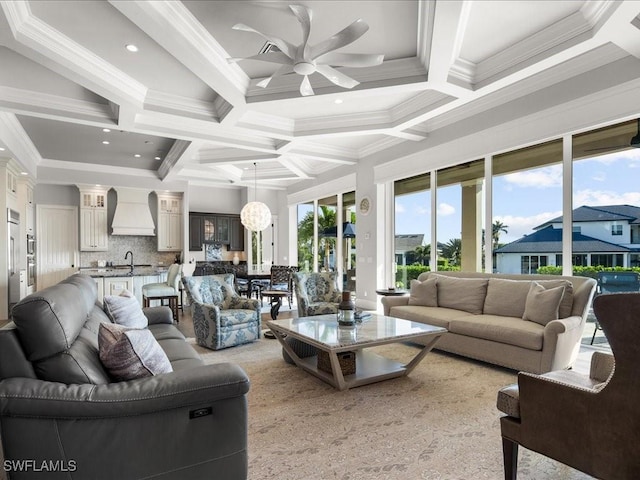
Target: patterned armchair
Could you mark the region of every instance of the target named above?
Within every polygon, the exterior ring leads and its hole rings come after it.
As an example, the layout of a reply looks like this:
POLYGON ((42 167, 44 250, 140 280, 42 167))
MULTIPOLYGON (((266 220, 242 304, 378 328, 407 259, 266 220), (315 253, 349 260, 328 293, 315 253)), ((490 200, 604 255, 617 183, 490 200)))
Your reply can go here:
POLYGON ((260 338, 261 327, 260 302, 256 300, 240 297, 234 289, 234 274, 229 274, 217 275, 183 277, 183 282, 190 305, 196 340, 199 345, 215 350, 252 342, 260 338))
POLYGON ((338 285, 336 272, 308 273, 296 272, 292 274, 297 303, 299 317, 337 313, 338 305, 341 300, 341 292, 338 285))

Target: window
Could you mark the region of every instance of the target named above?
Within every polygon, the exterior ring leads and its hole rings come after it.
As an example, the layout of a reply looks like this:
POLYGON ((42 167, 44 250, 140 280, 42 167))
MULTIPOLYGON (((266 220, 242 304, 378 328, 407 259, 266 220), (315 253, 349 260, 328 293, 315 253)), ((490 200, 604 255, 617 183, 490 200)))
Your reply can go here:
MULTIPOLYGON (((553 259, 562 252, 562 141, 556 140, 494 156, 493 163, 492 228, 491 237, 495 272, 515 274, 521 273, 526 274, 537 272, 539 257, 529 254, 540 250, 533 245, 547 244, 553 259), (512 244, 518 240, 523 240, 526 236, 528 241, 512 244)), ((547 256, 543 256, 545 263, 539 265, 547 265, 547 256)))
POLYGON ((614 236, 620 236, 623 234, 623 230, 622 225, 617 225, 615 224, 611 226, 611 234, 614 236))
POLYGON ((435 213, 437 222, 437 244, 439 253, 438 268, 474 272, 483 270, 483 250, 482 246, 484 218, 484 160, 475 160, 466 163, 443 169, 437 171, 437 209, 435 213))
POLYGON ((521 274, 536 274, 539 267, 547 266, 548 258, 546 255, 537 256, 535 255, 525 255, 521 257, 521 274))
POLYGON ((581 226, 574 226, 576 225, 572 226, 572 232, 575 233, 581 233, 582 229, 581 226))
POLYGON ((591 266, 614 267, 620 267, 624 266, 623 264, 624 254, 591 254, 591 266))
POLYGON ((394 185, 395 205, 395 218, 394 253, 396 269, 395 278, 396 286, 408 289, 411 279, 416 278, 419 273, 430 269, 430 258, 431 220, 430 173, 396 181, 394 185), (407 273, 411 270, 412 274, 407 273))

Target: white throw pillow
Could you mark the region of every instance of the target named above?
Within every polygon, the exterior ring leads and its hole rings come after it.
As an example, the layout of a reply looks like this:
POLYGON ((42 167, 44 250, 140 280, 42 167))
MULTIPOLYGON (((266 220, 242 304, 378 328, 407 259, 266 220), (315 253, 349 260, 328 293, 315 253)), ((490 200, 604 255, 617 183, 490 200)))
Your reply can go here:
POLYGON ((148 325, 148 319, 144 314, 140 305, 132 293, 127 290, 123 290, 119 295, 106 295, 103 299, 103 308, 108 317, 115 323, 121 325, 132 328, 146 328, 148 325))

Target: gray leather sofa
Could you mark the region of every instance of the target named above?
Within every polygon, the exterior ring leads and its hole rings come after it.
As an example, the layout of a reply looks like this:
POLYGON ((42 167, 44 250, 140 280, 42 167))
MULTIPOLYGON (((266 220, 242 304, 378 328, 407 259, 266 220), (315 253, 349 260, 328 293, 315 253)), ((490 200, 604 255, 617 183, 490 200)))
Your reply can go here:
POLYGON ((424 272, 418 277, 418 281, 437 280, 437 294, 431 306, 411 304, 411 296, 397 297, 383 297, 382 302, 385 315, 447 328, 448 332, 436 344, 435 349, 445 351, 517 370, 539 373, 570 368, 576 360, 589 308, 596 286, 595 280, 588 277, 544 275, 518 275, 464 272, 424 272), (572 288, 565 288, 557 318, 542 324, 523 318, 529 287, 534 282, 564 283, 572 288), (465 279, 485 280, 485 286, 478 290, 477 285, 465 287, 465 279), (441 282, 439 278, 461 279, 452 287, 446 280, 441 282), (481 293, 470 299, 476 309, 469 308, 469 296, 477 291, 481 293), (445 290, 440 290, 441 286, 448 288, 448 294, 445 298, 445 290))
POLYGON ((247 478, 247 395, 250 380, 239 366, 231 364, 206 365, 173 324, 171 313, 167 307, 156 307, 143 310, 149 321, 149 328, 171 362, 174 372, 114 383, 100 362, 98 348, 98 329, 101 322, 110 321, 97 303, 97 286, 91 277, 74 275, 60 283, 24 298, 13 309, 13 322, 0 331, 0 431, 6 468, 11 479, 35 478, 148 479, 163 478, 195 479, 210 478, 235 480, 247 478))

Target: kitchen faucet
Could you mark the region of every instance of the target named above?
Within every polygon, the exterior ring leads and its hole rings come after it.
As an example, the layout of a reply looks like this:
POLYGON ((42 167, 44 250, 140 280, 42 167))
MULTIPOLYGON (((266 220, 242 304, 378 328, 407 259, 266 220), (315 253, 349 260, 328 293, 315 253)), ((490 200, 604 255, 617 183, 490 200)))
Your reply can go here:
POLYGON ((130 273, 133 273, 134 266, 133 259, 133 252, 131 251, 127 251, 124 258, 125 258, 125 261, 129 255, 131 255, 130 268, 130 273))

